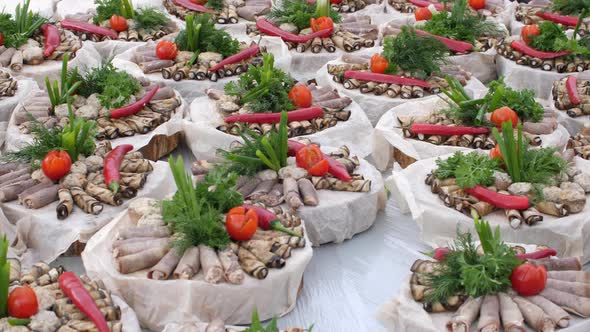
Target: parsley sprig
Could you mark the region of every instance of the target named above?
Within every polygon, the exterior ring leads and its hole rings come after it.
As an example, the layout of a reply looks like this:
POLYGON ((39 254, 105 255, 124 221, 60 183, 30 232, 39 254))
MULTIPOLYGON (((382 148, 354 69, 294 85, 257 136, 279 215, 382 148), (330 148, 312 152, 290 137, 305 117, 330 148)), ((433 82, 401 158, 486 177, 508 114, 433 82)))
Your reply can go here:
POLYGON ((340 22, 341 18, 340 14, 331 8, 328 1, 326 8, 317 11, 322 1, 317 1, 317 4, 310 3, 306 0, 284 0, 286 1, 281 1, 279 6, 274 6, 268 16, 278 24, 289 23, 293 24, 300 30, 310 27, 310 18, 317 18, 321 16, 329 16, 336 23, 340 22))

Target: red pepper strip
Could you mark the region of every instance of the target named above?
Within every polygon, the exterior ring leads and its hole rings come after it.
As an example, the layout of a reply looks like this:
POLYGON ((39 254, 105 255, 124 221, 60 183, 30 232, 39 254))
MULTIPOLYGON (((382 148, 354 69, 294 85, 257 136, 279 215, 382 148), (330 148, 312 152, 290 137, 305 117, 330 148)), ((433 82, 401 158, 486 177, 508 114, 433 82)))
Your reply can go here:
POLYGON ((50 56, 57 48, 61 43, 61 38, 60 33, 57 27, 51 24, 44 24, 40 27, 44 35, 45 41, 44 47, 44 51, 43 55, 46 57, 50 56))
POLYGON ((572 51, 551 52, 539 51, 530 47, 527 45, 519 41, 513 41, 510 46, 517 51, 521 52, 529 56, 541 59, 551 59, 559 57, 570 54, 572 51))
MULTIPOLYGON (((349 174, 347 168, 338 161, 334 159, 330 156, 324 153, 322 153, 324 159, 328 161, 329 165, 329 170, 328 172, 337 178, 343 181, 347 182, 352 180, 352 178, 349 174)), ((296 141, 292 140, 288 140, 288 156, 296 156, 297 152, 306 146, 306 145, 296 141)))
POLYGON ((566 88, 568 96, 570 100, 573 105, 578 105, 582 102, 581 101, 577 88, 577 80, 575 76, 569 76, 566 80, 566 88))
POLYGON ((333 32, 333 28, 321 30, 310 34, 304 35, 297 35, 281 29, 271 22, 263 18, 259 18, 256 22, 256 25, 260 32, 272 36, 276 36, 282 38, 284 41, 296 43, 305 43, 317 37, 324 38, 331 36, 333 32))
POLYGON ((290 235, 298 237, 302 237, 302 235, 282 225, 278 217, 273 213, 265 208, 264 208, 250 204, 245 204, 242 206, 248 210, 253 209, 256 213, 258 217, 258 226, 265 230, 274 230, 283 232, 290 235))
POLYGON ((110 332, 105 318, 99 309, 89 292, 84 286, 77 276, 72 272, 65 272, 58 277, 59 287, 81 312, 85 314, 95 325, 99 332, 110 332))
POLYGON ((516 256, 517 258, 525 260, 530 259, 541 259, 546 258, 551 256, 555 256, 557 255, 557 251, 553 248, 549 248, 549 249, 540 250, 532 253, 518 254, 516 256))
POLYGON ((561 15, 556 13, 540 11, 536 13, 536 16, 540 17, 546 20, 551 21, 555 23, 574 27, 576 26, 578 21, 578 17, 573 16, 561 15))
POLYGON ((197 4, 192 2, 188 0, 173 0, 173 3, 180 6, 193 11, 197 12, 214 13, 214 11, 202 5, 197 4))
POLYGON ((416 29, 416 34, 431 36, 443 42, 448 49, 456 53, 466 53, 473 49, 473 45, 467 42, 461 41, 456 40, 432 34, 428 32, 422 30, 416 29))
MULTIPOLYGON (((443 4, 441 3, 436 3, 424 0, 406 0, 415 6, 420 7, 427 7, 431 5, 433 5, 437 11, 439 11, 443 10, 443 4)), ((448 5, 447 5, 447 10, 450 10, 452 6, 448 5)))
POLYGON ((146 104, 151 100, 160 87, 156 85, 154 88, 147 93, 141 98, 135 102, 129 105, 110 111, 110 118, 118 118, 123 117, 130 116, 138 112, 143 109, 146 104))
POLYGON ((473 188, 468 188, 464 189, 467 193, 472 195, 478 199, 485 202, 489 203, 497 207, 505 209, 509 209, 524 210, 530 208, 530 203, 529 198, 525 196, 521 196, 501 194, 481 186, 477 185, 473 188))
POLYGON ((429 124, 421 123, 413 123, 410 128, 410 132, 416 134, 439 135, 443 136, 464 135, 470 135, 487 134, 490 132, 489 128, 483 127, 452 126, 440 125, 429 124))
MULTIPOLYGON (((253 114, 243 114, 233 115, 224 119, 226 123, 238 122, 249 123, 280 123, 281 113, 255 113, 253 114)), ((323 116, 324 112, 322 108, 317 106, 313 106, 311 107, 298 109, 287 113, 288 117, 287 122, 299 121, 303 121, 312 119, 323 116)))
POLYGON ((103 173, 105 180, 105 182, 108 187, 113 193, 117 193, 120 187, 119 181, 121 180, 119 170, 120 166, 125 154, 132 150, 133 150, 133 146, 129 144, 123 144, 118 146, 109 152, 105 157, 103 163, 103 173))
POLYGON ((227 65, 237 63, 243 60, 248 59, 258 54, 259 50, 259 45, 253 45, 241 51, 234 55, 228 57, 219 62, 218 64, 210 68, 209 71, 213 72, 218 70, 222 68, 227 65))
POLYGON ((64 19, 61 23, 62 28, 75 31, 90 33, 106 36, 117 39, 119 35, 112 30, 102 27, 86 22, 68 19, 64 19))
POLYGON ((345 78, 355 79, 367 81, 372 81, 382 83, 396 84, 403 85, 414 86, 418 86, 429 89, 430 87, 429 83, 418 79, 411 78, 394 75, 376 73, 365 71, 358 71, 348 70, 343 73, 345 78))

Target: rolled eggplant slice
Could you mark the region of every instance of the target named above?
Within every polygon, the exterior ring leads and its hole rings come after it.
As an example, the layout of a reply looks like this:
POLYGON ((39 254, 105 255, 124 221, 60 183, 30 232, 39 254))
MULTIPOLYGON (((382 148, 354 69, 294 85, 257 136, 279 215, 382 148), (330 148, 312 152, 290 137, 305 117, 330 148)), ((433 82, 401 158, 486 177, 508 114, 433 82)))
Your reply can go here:
POLYGON ((90 214, 94 214, 96 215, 102 212, 104 206, 100 202, 89 195, 80 187, 74 187, 76 186, 70 188, 70 192, 77 206, 81 208, 85 212, 90 214))
POLYGON ((60 221, 68 217, 72 213, 74 204, 74 200, 71 193, 69 189, 65 188, 60 188, 58 191, 58 198, 59 202, 56 208, 57 217, 60 221))
POLYGON ((249 251, 242 247, 238 247, 238 256, 240 265, 245 272, 258 279, 265 279, 268 274, 268 268, 261 262, 249 251))

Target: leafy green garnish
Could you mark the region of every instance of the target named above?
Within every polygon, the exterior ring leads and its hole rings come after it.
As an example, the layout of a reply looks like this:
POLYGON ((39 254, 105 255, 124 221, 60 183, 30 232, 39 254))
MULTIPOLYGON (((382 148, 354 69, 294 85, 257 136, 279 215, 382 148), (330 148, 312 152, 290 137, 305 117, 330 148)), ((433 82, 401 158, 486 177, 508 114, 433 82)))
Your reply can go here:
POLYGON ((205 6, 208 8, 218 11, 222 10, 224 7, 224 1, 222 0, 207 0, 207 2, 205 6))
POLYGON ((590 0, 553 0, 551 4, 551 10, 558 13, 565 15, 577 16, 585 10, 590 8, 590 0))
POLYGON ((155 8, 141 8, 136 10, 134 19, 135 23, 135 29, 156 30, 168 24, 169 20, 164 13, 159 10, 155 8))
MULTIPOLYGON (((277 318, 273 316, 273 318, 265 328, 261 322, 256 308, 252 314, 251 325, 243 332, 279 332, 277 324, 277 318)), ((313 324, 305 331, 308 332, 312 332, 313 324)))
POLYGON ((51 84, 48 77, 45 78, 45 82, 47 91, 52 105, 53 111, 57 105, 59 105, 68 102, 71 96, 82 83, 79 81, 75 81, 79 78, 77 66, 71 73, 68 73, 68 69, 69 53, 66 53, 63 58, 62 62, 61 77, 61 82, 55 81, 51 84))
POLYGON ((442 42, 432 36, 418 35, 412 27, 403 26, 401 32, 395 37, 385 37, 383 41, 383 50, 382 55, 388 60, 389 66, 385 73, 394 74, 403 71, 407 72, 413 77, 424 79, 429 77, 435 72, 440 71, 440 64, 446 60, 448 50, 442 42))
POLYGON ((203 180, 198 183, 195 190, 196 196, 203 199, 210 204, 211 208, 221 211, 222 213, 228 211, 232 208, 243 204, 243 198, 241 194, 234 189, 237 181, 238 175, 232 172, 228 172, 220 167, 218 167, 208 173, 203 180))
POLYGON ((213 21, 210 15, 206 14, 201 14, 197 16, 191 14, 186 16, 186 29, 179 32, 175 40, 175 42, 180 50, 195 52, 214 52, 222 54, 225 57, 235 54, 239 51, 239 41, 233 38, 225 31, 216 29, 213 21))
POLYGON ((503 35, 502 29, 496 24, 470 11, 468 5, 467 0, 455 0, 450 14, 445 8, 440 12, 433 16, 420 28, 433 34, 457 40, 473 43, 478 39, 485 36, 490 37, 495 37, 503 35))
POLYGON ((256 113, 290 111, 296 108, 292 101, 288 96, 289 91, 293 87, 294 83, 290 76, 278 68, 274 68, 274 56, 269 53, 263 54, 263 64, 260 66, 250 66, 247 72, 240 76, 238 82, 231 82, 225 85, 224 89, 226 94, 240 97, 241 104, 247 104, 250 111, 256 113))
POLYGON ((9 293, 10 279, 10 262, 7 261, 7 255, 9 243, 5 234, 0 240, 0 317, 7 317, 7 302, 9 293))
POLYGON ((119 108, 127 104, 131 96, 138 92, 142 88, 138 81, 126 72, 117 70, 113 65, 111 61, 107 60, 98 67, 93 68, 82 78, 83 82, 78 91, 80 95, 87 97, 95 93, 99 94, 98 98, 102 106, 111 109, 119 108))
POLYGON ((479 255, 477 251, 477 246, 474 242, 470 233, 458 233, 457 238, 450 247, 451 249, 435 273, 427 275, 428 280, 433 291, 426 297, 426 301, 430 303, 446 301, 450 297, 458 295, 467 295, 475 298, 485 295, 505 291, 511 287, 510 275, 513 269, 521 263, 512 248, 501 241, 499 227, 493 232, 488 222, 482 221, 475 217, 475 227, 485 254, 479 255))
POLYGON ((569 39, 562 28, 556 23, 549 21, 545 21, 539 24, 540 32, 538 36, 530 36, 530 41, 529 46, 537 50, 550 52, 571 51, 571 52, 567 57, 579 56, 586 58, 590 57, 590 50, 587 48, 589 40, 579 40, 574 38, 569 39))
POLYGON ((0 33, 4 36, 3 44, 7 47, 17 48, 26 43, 29 38, 47 21, 37 13, 29 11, 30 0, 25 0, 24 5, 18 4, 15 9, 14 18, 11 14, 0 12, 0 33))
MULTIPOLYGON (((271 19, 277 24, 290 23, 295 25, 300 30, 310 27, 310 20, 313 18, 317 18, 321 16, 329 16, 335 24, 341 21, 341 17, 339 13, 328 6, 328 15, 322 14, 322 10, 316 12, 316 5, 305 0, 286 0, 281 2, 279 6, 274 6, 268 16, 271 19)), ((324 13, 327 10, 323 9, 324 13)))
POLYGON ((494 171, 500 169, 500 162, 496 159, 491 159, 486 155, 475 152, 465 154, 461 152, 457 152, 446 160, 440 159, 436 159, 437 170, 434 172, 437 177, 442 179, 454 177, 458 185, 463 188, 471 188, 476 185, 487 186, 491 185, 495 182, 494 171))
POLYGON ((126 18, 126 19, 135 18, 135 11, 132 4, 131 0, 95 0, 96 10, 96 16, 94 16, 93 20, 96 25, 104 21, 108 20, 114 15, 122 16, 126 18))

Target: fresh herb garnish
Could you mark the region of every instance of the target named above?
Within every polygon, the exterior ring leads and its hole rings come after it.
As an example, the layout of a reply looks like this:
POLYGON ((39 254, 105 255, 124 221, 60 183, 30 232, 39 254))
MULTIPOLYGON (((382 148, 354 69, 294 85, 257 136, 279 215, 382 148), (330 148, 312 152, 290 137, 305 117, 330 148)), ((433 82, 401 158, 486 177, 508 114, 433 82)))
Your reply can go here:
POLYGON ((166 25, 169 21, 165 14, 156 8, 142 8, 135 10, 131 0, 95 0, 96 10, 96 14, 93 19, 95 24, 99 24, 110 19, 114 15, 122 16, 127 19, 133 19, 135 24, 134 28, 138 29, 142 28, 146 30, 156 30, 166 25))
POLYGON ((278 68, 274 68, 274 56, 269 53, 263 54, 263 64, 260 66, 250 66, 247 72, 240 76, 238 82, 231 82, 225 85, 224 89, 226 94, 236 96, 240 96, 240 100, 243 105, 247 105, 248 109, 254 113, 290 111, 296 108, 292 101, 288 96, 289 91, 293 87, 294 83, 290 76, 278 68))
POLYGON ((207 0, 206 7, 214 10, 219 11, 223 9, 224 7, 224 1, 222 0, 207 0))
POLYGON ((382 56, 388 60, 389 66, 385 72, 389 74, 395 74, 401 71, 407 72, 413 77, 424 79, 429 77, 435 72, 440 71, 440 66, 447 58, 448 49, 443 43, 434 37, 416 34, 415 30, 411 27, 403 26, 401 31, 396 37, 385 37, 383 41, 383 49, 382 56))
POLYGON ((500 162, 496 159, 491 159, 486 155, 475 152, 465 154, 461 152, 457 152, 446 160, 440 159, 436 160, 437 169, 435 173, 437 177, 442 179, 455 177, 458 185, 463 188, 471 188, 476 185, 487 186, 491 185, 495 182, 494 171, 500 169, 500 162))
POLYGON ((9 242, 4 234, 0 241, 0 317, 7 317, 7 302, 9 293, 10 277, 10 262, 7 261, 7 255, 9 242))
POLYGON ((219 150, 220 154, 226 159, 226 171, 244 175, 253 175, 265 169, 271 169, 277 171, 281 168, 287 166, 288 141, 287 122, 287 112, 282 112, 281 119, 278 130, 274 128, 264 135, 248 130, 240 134, 244 141, 244 144, 233 149, 231 151, 219 150))
POLYGON ((168 24, 169 20, 164 13, 159 10, 155 8, 141 8, 136 10, 134 20, 135 24, 134 29, 156 30, 168 24))
POLYGON ((274 6, 268 16, 271 19, 277 24, 290 23, 296 26, 300 30, 310 27, 310 20, 313 18, 318 18, 321 16, 329 16, 336 23, 340 22, 341 18, 340 14, 331 8, 329 2, 327 2, 327 6, 318 0, 316 4, 310 3, 306 0, 286 0, 281 2, 279 6, 274 6))
POLYGON ((215 24, 209 14, 201 14, 197 16, 191 14, 186 16, 186 29, 179 32, 175 40, 175 42, 180 50, 189 51, 197 53, 204 52, 214 52, 222 54, 225 57, 235 54, 240 50, 238 40, 234 39, 226 32, 215 28, 215 24))
POLYGON ((529 46, 537 50, 550 52, 571 51, 566 57, 580 56, 586 58, 590 57, 590 49, 588 49, 589 40, 585 37, 581 39, 572 38, 568 38, 564 30, 556 23, 549 21, 545 21, 539 24, 540 32, 538 36, 530 36, 530 41, 529 46))
POLYGON ((55 110, 55 107, 61 104, 68 102, 71 96, 82 83, 79 81, 75 81, 79 78, 77 66, 71 73, 68 73, 68 69, 69 53, 66 53, 63 58, 62 62, 61 77, 61 82, 53 81, 53 86, 47 76, 45 79, 46 88, 52 105, 52 109, 55 110))
POLYGON ((23 6, 19 3, 16 7, 14 17, 10 14, 6 13, 0 13, 0 31, 4 38, 3 44, 7 47, 17 48, 26 43, 29 38, 47 21, 37 13, 29 11, 30 0, 25 0, 23 6))
POLYGON ((455 0, 451 12, 447 11, 445 6, 441 12, 433 15, 422 27, 420 28, 433 34, 457 40, 473 43, 478 39, 482 37, 497 37, 505 34, 498 25, 470 11, 468 5, 467 0, 455 0))
POLYGON ((451 246, 449 251, 435 273, 427 275, 428 280, 433 291, 426 298, 426 303, 445 302, 450 297, 458 295, 467 295, 475 298, 485 295, 505 291, 511 287, 510 275, 513 269, 521 263, 513 249, 501 240, 499 226, 492 232, 491 226, 485 221, 481 221, 475 216, 475 228, 478 234, 484 253, 480 256, 477 251, 477 246, 474 242, 470 233, 458 233, 457 238, 451 246))
POLYGON ((81 96, 87 97, 95 93, 99 94, 98 98, 102 106, 111 109, 119 108, 127 104, 131 96, 138 92, 142 88, 138 81, 126 72, 117 70, 112 64, 111 60, 107 60, 98 67, 92 68, 82 79, 83 82, 78 91, 81 96))
POLYGON ((553 0, 551 4, 551 10, 564 15, 568 15, 577 16, 590 7, 590 1, 586 0, 553 0))
MULTIPOLYGON (((273 316, 273 318, 265 328, 261 322, 256 308, 252 314, 251 325, 243 332, 279 332, 277 324, 277 318, 273 316)), ((313 323, 309 328, 304 331, 308 332, 312 332, 313 323)))

